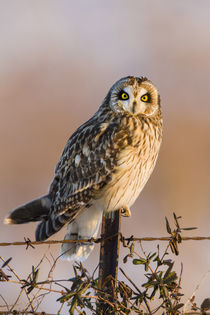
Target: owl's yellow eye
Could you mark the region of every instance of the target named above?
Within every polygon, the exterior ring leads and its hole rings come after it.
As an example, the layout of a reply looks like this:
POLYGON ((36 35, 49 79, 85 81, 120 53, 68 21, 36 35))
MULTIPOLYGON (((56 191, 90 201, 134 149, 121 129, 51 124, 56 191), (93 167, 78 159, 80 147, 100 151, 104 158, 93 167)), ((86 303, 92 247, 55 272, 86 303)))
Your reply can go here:
POLYGON ((145 94, 142 96, 141 97, 141 101, 145 102, 149 102, 150 100, 150 96, 147 92, 147 94, 145 94))
POLYGON ((120 100, 125 100, 129 99, 129 97, 128 93, 127 93, 123 91, 121 91, 119 96, 120 100))

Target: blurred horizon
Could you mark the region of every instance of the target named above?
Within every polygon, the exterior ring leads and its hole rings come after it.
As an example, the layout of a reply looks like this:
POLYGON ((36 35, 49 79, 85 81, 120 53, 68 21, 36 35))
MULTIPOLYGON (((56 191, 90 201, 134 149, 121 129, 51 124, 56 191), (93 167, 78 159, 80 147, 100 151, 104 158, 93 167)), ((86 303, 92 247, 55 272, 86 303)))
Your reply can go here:
MULTIPOLYGON (((210 184, 210 95, 209 91, 210 55, 210 21, 209 17, 210 1, 202 0, 202 5, 196 0, 175 1, 161 0, 134 0, 128 3, 124 0, 106 1, 92 0, 87 3, 83 0, 73 1, 22 1, 16 2, 0 2, 1 29, 0 64, 0 143, 1 147, 0 180, 1 219, 0 236, 1 242, 21 241, 25 236, 34 239, 35 224, 16 226, 3 226, 3 219, 12 209, 47 192, 54 174, 54 170, 67 140, 73 132, 95 112, 113 83, 125 75, 147 76, 159 89, 161 97, 164 122, 163 142, 155 171, 132 209, 132 216, 128 219, 123 219, 122 232, 125 236, 133 235, 137 237, 166 235, 164 217, 172 218, 172 212, 182 216, 183 226, 197 226, 199 230, 187 232, 186 236, 197 235, 208 236, 210 216, 209 206, 210 200, 209 188, 210 184)), ((209 270, 210 260, 209 242, 182 242, 180 249, 180 254, 176 259, 176 267, 179 272, 181 261, 184 266, 182 284, 186 297, 190 297, 205 272, 209 270)), ((38 263, 47 248, 41 247, 25 251, 24 247, 1 247, 1 256, 6 259, 12 256, 18 267, 18 272, 23 275, 29 273, 32 265, 38 263)), ((55 274, 58 278, 71 277, 72 263, 59 261, 55 274)), ((98 262, 98 245, 85 264, 86 269, 94 270, 98 262)), ((59 308, 53 297, 39 306, 41 311, 52 312, 59 308)), ((209 281, 208 277, 197 293, 196 298, 201 303, 208 293, 209 281)), ((123 266, 131 277, 137 277, 135 267, 130 264, 123 266)), ((59 253, 59 246, 51 246, 51 250, 56 258, 59 253)), ((145 244, 145 250, 151 251, 155 249, 157 244, 145 244)), ((9 302, 14 301, 16 292, 11 286, 9 302)), ((0 294, 4 295, 9 286, 1 283, 0 294)), ((60 231, 53 239, 62 239, 66 231, 60 231)), ((143 282, 141 273, 137 280, 143 282)), ((46 266, 41 276, 48 270, 46 266)))

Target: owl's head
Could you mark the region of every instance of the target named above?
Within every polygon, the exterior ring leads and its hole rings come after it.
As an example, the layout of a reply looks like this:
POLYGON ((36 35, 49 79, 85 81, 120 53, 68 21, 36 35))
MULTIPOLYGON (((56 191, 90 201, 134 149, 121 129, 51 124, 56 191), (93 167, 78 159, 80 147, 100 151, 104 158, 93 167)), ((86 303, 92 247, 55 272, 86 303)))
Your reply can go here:
POLYGON ((137 77, 129 76, 124 78, 123 78, 116 82, 112 87, 109 92, 109 105, 113 111, 118 112, 122 112, 126 111, 134 115, 143 115, 149 117, 156 115, 160 109, 160 98, 159 93, 157 89, 150 80, 144 77, 137 77))

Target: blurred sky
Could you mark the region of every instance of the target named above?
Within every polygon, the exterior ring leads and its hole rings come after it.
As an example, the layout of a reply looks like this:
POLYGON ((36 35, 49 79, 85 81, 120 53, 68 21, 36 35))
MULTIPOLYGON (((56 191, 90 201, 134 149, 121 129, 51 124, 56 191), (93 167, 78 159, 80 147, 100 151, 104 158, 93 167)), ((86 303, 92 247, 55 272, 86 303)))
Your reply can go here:
MULTIPOLYGON (((122 76, 131 75, 146 76, 158 86, 161 95, 164 120, 164 136, 161 151, 155 171, 138 200, 132 208, 132 218, 123 219, 122 233, 127 236, 166 236, 164 217, 172 218, 172 211, 183 217, 183 226, 197 226, 199 230, 184 235, 210 235, 210 192, 210 90, 209 86, 210 66, 210 21, 209 17, 210 5, 209 0, 129 0, 86 0, 34 1, 26 1, 0 1, 0 145, 1 149, 0 164, 0 196, 1 210, 0 241, 10 241, 23 240, 24 236, 34 240, 35 224, 20 226, 4 226, 1 221, 9 211, 18 205, 46 193, 53 176, 55 166, 60 156, 66 141, 76 128, 91 116, 97 109, 111 85, 122 76)), ((185 296, 184 301, 190 296, 203 275, 210 267, 210 242, 194 242, 185 242, 180 249, 180 255, 176 259, 176 268, 179 273, 181 261, 184 265, 182 285, 185 296)), ((13 257, 11 264, 23 278, 30 272, 32 264, 36 265, 46 250, 44 246, 26 251, 23 247, 10 247, 0 248, 0 253, 4 258, 13 257)), ((55 272, 56 278, 66 278, 72 275, 72 263, 60 261, 55 272)), ((9 291, 8 303, 14 302, 16 290, 11 284, 0 284, 0 292, 4 297, 9 291)), ((209 294, 210 275, 204 282, 196 296, 199 303, 209 294)), ((139 273, 140 268, 129 265, 123 266, 128 274, 142 283, 143 271, 139 273)), ((58 308, 54 297, 45 301, 39 310, 50 312, 56 312, 58 308)), ((98 247, 84 265, 92 271, 98 262, 98 247)), ((154 250, 157 244, 144 244, 145 249, 149 251, 154 250)), ((56 258, 59 248, 55 246, 50 249, 56 258)), ((61 239, 65 233, 62 231, 53 238, 61 239)), ((41 277, 45 275, 50 266, 46 266, 41 277)))

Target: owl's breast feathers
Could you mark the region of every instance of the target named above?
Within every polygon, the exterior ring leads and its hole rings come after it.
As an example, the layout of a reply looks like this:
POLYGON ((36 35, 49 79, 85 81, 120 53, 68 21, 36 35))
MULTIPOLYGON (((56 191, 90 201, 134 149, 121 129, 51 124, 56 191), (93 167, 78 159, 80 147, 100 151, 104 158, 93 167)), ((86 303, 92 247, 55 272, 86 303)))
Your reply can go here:
POLYGON ((115 135, 115 147, 118 152, 117 157, 117 164, 111 180, 108 185, 104 188, 103 195, 100 201, 105 204, 105 211, 111 211, 123 208, 129 207, 134 203, 150 176, 154 168, 157 159, 162 137, 162 123, 160 119, 158 124, 156 124, 156 119, 153 123, 151 119, 141 117, 137 118, 134 116, 126 115, 121 119, 120 126, 120 130, 115 135))
MULTIPOLYGON (((103 201, 103 194, 106 195, 110 188, 118 179, 120 185, 120 179, 124 176, 128 178, 131 171, 137 167, 139 172, 138 163, 143 172, 149 173, 147 164, 150 165, 149 169, 153 169, 159 149, 161 138, 161 126, 149 122, 147 118, 143 119, 127 114, 117 115, 110 111, 105 115, 99 115, 95 114, 92 118, 79 128, 75 132, 68 141, 55 171, 55 177, 50 188, 50 193, 52 201, 52 207, 51 212, 54 214, 70 212, 69 215, 73 221, 81 210, 91 205, 95 199, 99 199, 103 201)), ((136 177, 135 183, 141 186, 137 179, 136 177)), ((126 184, 122 179, 122 185, 126 184)))

